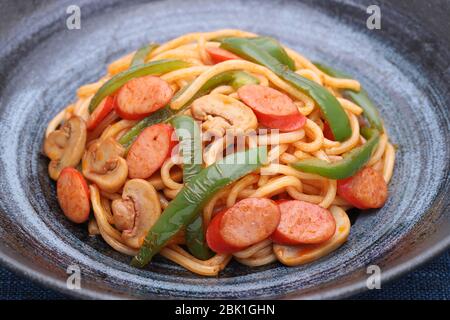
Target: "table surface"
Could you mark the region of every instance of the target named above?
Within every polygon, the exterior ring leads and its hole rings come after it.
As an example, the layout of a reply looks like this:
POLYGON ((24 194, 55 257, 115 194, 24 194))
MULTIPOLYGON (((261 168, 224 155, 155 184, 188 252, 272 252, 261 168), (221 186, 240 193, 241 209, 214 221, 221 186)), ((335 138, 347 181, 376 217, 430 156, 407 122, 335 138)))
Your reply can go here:
MULTIPOLYGON (((380 290, 371 290, 352 297, 350 299, 419 299, 450 300, 450 249, 440 256, 416 270, 382 286, 380 290)), ((31 281, 18 276, 12 272, 0 266, 0 300, 35 299, 35 300, 48 299, 68 299, 69 297, 56 291, 44 287, 36 284, 31 281)))

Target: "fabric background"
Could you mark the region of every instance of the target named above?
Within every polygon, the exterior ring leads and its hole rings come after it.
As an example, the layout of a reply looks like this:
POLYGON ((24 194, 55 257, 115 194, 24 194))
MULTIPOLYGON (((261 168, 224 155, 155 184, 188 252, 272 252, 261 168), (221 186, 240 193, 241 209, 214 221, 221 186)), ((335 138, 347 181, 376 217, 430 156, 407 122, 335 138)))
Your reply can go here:
MULTIPOLYGON (((378 300, 389 299, 415 299, 438 300, 450 300, 450 249, 442 255, 416 270, 393 281, 384 285, 380 290, 373 290, 362 293, 352 297, 349 299, 374 299, 378 300)), ((35 300, 50 299, 68 299, 69 297, 55 291, 36 284, 29 280, 20 277, 3 267, 0 267, 0 300, 10 300, 31 299, 35 300)))

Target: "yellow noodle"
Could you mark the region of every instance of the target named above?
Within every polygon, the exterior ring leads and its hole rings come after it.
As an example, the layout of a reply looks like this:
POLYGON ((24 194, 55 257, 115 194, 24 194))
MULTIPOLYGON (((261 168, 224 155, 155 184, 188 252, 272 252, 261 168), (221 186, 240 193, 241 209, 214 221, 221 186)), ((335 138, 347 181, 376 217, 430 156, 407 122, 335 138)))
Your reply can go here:
POLYGON ((173 157, 169 157, 163 164, 161 168, 161 177, 163 184, 167 187, 171 189, 180 189, 183 187, 183 183, 179 183, 172 179, 170 172, 172 168, 172 167, 176 165, 173 160, 173 157))
POLYGON ((171 249, 180 254, 196 262, 197 263, 207 266, 219 266, 221 265, 228 259, 229 255, 227 254, 217 254, 215 255, 211 258, 207 260, 200 260, 196 258, 189 253, 178 245, 171 245, 170 248, 171 249))
POLYGON ((134 51, 122 57, 111 63, 108 67, 108 72, 110 75, 114 75, 123 71, 129 68, 132 60, 135 54, 135 51, 134 51))
POLYGON ((88 232, 91 236, 100 234, 100 231, 95 219, 96 218, 92 218, 89 220, 88 227, 88 232))
POLYGON ((164 195, 168 198, 170 199, 174 199, 178 193, 181 189, 182 188, 177 189, 173 189, 165 188, 163 190, 164 195))
POLYGON ((150 61, 154 61, 166 59, 176 59, 185 61, 189 62, 194 61, 200 61, 200 56, 197 51, 189 50, 178 49, 174 49, 172 50, 166 51, 151 58, 150 61))
POLYGON ((267 162, 269 163, 274 162, 279 159, 280 155, 284 153, 289 147, 289 145, 287 144, 281 144, 273 147, 272 148, 268 154, 268 157, 267 162))
POLYGON ((261 249, 251 256, 251 259, 258 259, 264 257, 265 257, 272 254, 273 252, 272 244, 261 249))
POLYGON ((337 188, 337 184, 336 180, 334 180, 328 179, 326 184, 327 186, 327 190, 325 195, 321 202, 317 205, 324 207, 324 208, 328 208, 333 202, 335 200, 337 188))
POLYGON ((314 111, 315 105, 314 101, 311 99, 305 102, 304 100, 294 101, 294 103, 297 107, 300 113, 304 115, 304 116, 308 116, 309 115, 314 111))
POLYGON ((268 195, 276 192, 280 192, 281 189, 288 187, 293 187, 300 191, 302 190, 302 185, 301 181, 297 178, 293 176, 282 176, 284 177, 276 178, 273 182, 269 182, 265 185, 258 188, 252 195, 252 197, 264 197, 268 195))
POLYGON ((210 68, 209 66, 192 66, 194 67, 184 68, 169 72, 161 76, 160 78, 170 83, 171 82, 176 81, 181 79, 185 79, 189 78, 194 77, 204 72, 210 68))
POLYGON ((229 207, 233 206, 235 203, 239 193, 244 189, 251 185, 252 185, 258 181, 259 177, 260 176, 254 175, 248 175, 237 182, 235 183, 229 192, 227 196, 226 202, 226 206, 229 207))
POLYGON ((322 80, 318 74, 311 70, 307 69, 300 69, 296 71, 296 73, 302 76, 319 84, 322 85, 322 80))
POLYGON ((99 191, 96 185, 90 185, 89 188, 90 189, 91 201, 95 218, 99 227, 100 231, 105 231, 101 235, 106 234, 112 238, 120 242, 121 240, 121 232, 111 226, 108 222, 106 214, 104 209, 101 203, 99 191))
POLYGON ((51 133, 57 129, 64 119, 65 114, 66 110, 64 109, 58 113, 49 123, 46 129, 45 136, 48 137, 50 133, 51 133))
POLYGON ((249 258, 255 254, 257 252, 262 249, 266 248, 266 247, 271 245, 272 241, 270 239, 266 239, 249 247, 243 250, 233 253, 233 257, 234 256, 242 259, 249 258))
POLYGON ((216 276, 220 270, 220 266, 218 265, 213 266, 209 266, 201 264, 190 258, 186 257, 171 249, 165 247, 159 252, 162 256, 172 261, 197 274, 207 276, 216 276))
POLYGON ((220 199, 226 196, 229 191, 229 188, 224 188, 213 196, 211 200, 206 204, 203 210, 203 220, 206 225, 208 225, 211 219, 213 214, 214 208, 219 199, 220 199))
POLYGON ((351 137, 347 140, 341 143, 339 146, 326 149, 325 152, 329 155, 339 155, 349 151, 357 145, 359 141, 360 136, 359 123, 357 118, 354 114, 350 113, 346 113, 350 116, 349 117, 352 133, 351 137))
POLYGON ((303 151, 308 152, 312 152, 316 151, 321 148, 324 139, 322 130, 320 128, 315 122, 309 119, 308 118, 305 127, 306 135, 312 139, 312 141, 310 142, 303 142, 299 141, 295 143, 294 142, 295 147, 303 151))
POLYGON ((393 173, 393 171, 395 160, 395 150, 392 144, 388 142, 384 155, 384 159, 383 176, 386 183, 389 183, 393 173))
POLYGON ((108 79, 109 81, 109 77, 104 77, 99 80, 99 81, 81 86, 77 91, 77 96, 81 99, 95 94, 108 79))
POLYGON ((228 95, 234 92, 234 91, 233 87, 226 85, 222 85, 217 87, 211 91, 211 94, 221 94, 228 95))
POLYGON ((198 47, 198 52, 202 62, 207 65, 213 64, 209 55, 206 51, 206 41, 204 37, 202 36, 200 36, 197 41, 198 44, 197 49, 198 47))
POLYGON ((101 140, 104 140, 110 137, 116 137, 119 133, 125 129, 128 129, 134 126, 137 122, 138 121, 130 120, 120 120, 114 124, 109 126, 105 129, 100 137, 101 140))
POLYGON ((250 267, 256 267, 264 265, 269 264, 276 261, 277 260, 276 256, 272 253, 268 255, 263 257, 257 258, 252 258, 242 259, 236 258, 236 260, 242 264, 243 264, 250 267))
POLYGON ((357 91, 361 90, 360 89, 360 84, 358 81, 351 79, 345 79, 335 78, 327 75, 320 70, 309 60, 304 57, 300 54, 293 50, 286 47, 284 47, 288 54, 295 62, 297 68, 302 67, 311 70, 315 73, 319 75, 324 79, 324 83, 330 86, 341 89, 349 89, 357 91))
POLYGON ((301 129, 299 130, 286 133, 274 133, 267 135, 259 135, 258 138, 258 145, 275 145, 293 143, 302 139, 305 135, 305 131, 301 129))
POLYGON ((386 147, 388 142, 388 138, 386 134, 385 133, 381 135, 380 140, 376 149, 372 156, 367 164, 367 166, 371 166, 373 165, 380 160, 385 152, 386 147))
MULTIPOLYGON (((153 174, 149 179, 148 177, 147 181, 151 183, 156 190, 162 190, 165 186, 163 180, 162 180, 160 172, 153 174)), ((172 180, 177 181, 175 182, 181 181, 183 176, 183 172, 180 170, 173 170, 170 174, 172 180)))
POLYGON ((363 111, 363 109, 354 103, 346 99, 342 98, 337 98, 339 102, 345 110, 346 110, 356 115, 360 115, 363 111))
POLYGON ((299 179, 310 180, 318 180, 322 181, 327 179, 325 178, 315 174, 302 172, 295 169, 289 166, 281 164, 271 164, 269 165, 261 168, 261 174, 264 175, 270 175, 281 174, 295 177, 299 179))

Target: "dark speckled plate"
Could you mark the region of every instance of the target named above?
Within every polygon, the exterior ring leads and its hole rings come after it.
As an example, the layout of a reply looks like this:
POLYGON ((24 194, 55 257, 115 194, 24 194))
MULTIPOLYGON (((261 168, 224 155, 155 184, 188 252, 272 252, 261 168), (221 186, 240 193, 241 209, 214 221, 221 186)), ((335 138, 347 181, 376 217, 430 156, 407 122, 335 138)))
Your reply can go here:
POLYGON ((449 181, 449 98, 450 69, 449 2, 436 0, 431 7, 425 0, 381 2, 382 30, 366 29, 366 8, 370 1, 246 1, 242 0, 214 1, 69 1, 2 1, 0 5, 0 201, 0 260, 14 270, 40 282, 77 296, 96 298, 260 298, 268 297, 333 298, 346 296, 365 288, 367 265, 376 264, 381 267, 383 281, 413 268, 449 246, 450 242, 449 181), (64 106, 74 98, 76 87, 99 78, 112 60, 150 41, 164 41, 188 32, 212 30, 220 28, 239 28, 274 36, 312 59, 326 62, 346 71, 360 79, 378 105, 392 139, 398 146, 397 159, 388 202, 381 211, 351 214, 354 222, 348 242, 330 255, 312 264, 291 268, 276 264, 258 268, 249 268, 233 263, 217 278, 199 277, 160 257, 143 271, 128 266, 129 258, 115 252, 100 239, 87 236, 86 226, 77 226, 64 219, 57 204, 54 185, 47 176, 47 162, 40 152, 46 123, 64 106), (65 23, 67 5, 76 3, 81 7, 82 19, 81 30, 66 30, 65 23), (82 271, 81 290, 66 289, 67 267, 76 263, 82 271))

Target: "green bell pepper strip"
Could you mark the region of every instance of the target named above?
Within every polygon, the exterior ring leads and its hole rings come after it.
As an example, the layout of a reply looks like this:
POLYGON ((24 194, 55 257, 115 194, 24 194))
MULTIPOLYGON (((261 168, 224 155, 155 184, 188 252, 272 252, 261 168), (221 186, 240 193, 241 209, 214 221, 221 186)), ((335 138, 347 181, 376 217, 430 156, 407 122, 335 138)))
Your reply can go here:
MULTIPOLYGON (((364 117, 367 119, 371 127, 375 128, 381 132, 385 131, 384 130, 383 125, 381 118, 377 109, 373 103, 370 99, 367 92, 363 88, 358 92, 348 89, 343 91, 344 95, 362 108, 364 117)), ((352 79, 349 75, 337 70, 323 64, 314 62, 314 65, 319 69, 330 76, 339 78, 352 79)))
MULTIPOLYGON (((252 43, 262 50, 265 51, 282 64, 286 65, 291 70, 295 71, 295 63, 293 59, 291 59, 287 53, 277 40, 273 38, 264 36, 259 36, 257 37, 252 37, 244 38, 252 43)), ((221 37, 210 40, 217 42, 222 42, 228 38, 234 38, 232 37, 221 37)))
MULTIPOLYGON (((202 164, 202 155, 201 132, 200 128, 192 117, 181 115, 183 116, 176 116, 170 121, 174 128, 180 141, 183 157, 183 182, 187 183, 203 169, 202 164)), ((193 222, 187 225, 185 231, 186 246, 191 253, 197 258, 202 260, 206 260, 212 257, 213 253, 209 248, 206 241, 203 224, 203 219, 202 215, 198 215, 193 222)))
POLYGON ((136 124, 127 132, 120 138, 118 142, 126 149, 128 149, 140 133, 146 128, 155 124, 166 122, 177 114, 176 110, 171 109, 169 106, 166 106, 156 111, 150 115, 141 120, 136 124))
POLYGON ((97 92, 92 99, 89 106, 89 112, 92 113, 104 98, 114 93, 128 81, 134 78, 155 74, 161 74, 183 68, 190 67, 189 63, 179 60, 169 59, 165 59, 134 66, 129 69, 119 73, 106 82, 97 92))
POLYGON ((349 120, 344 110, 338 101, 327 89, 312 81, 297 74, 281 63, 276 59, 253 43, 249 39, 243 38, 226 38, 222 40, 221 47, 249 60, 267 67, 281 78, 289 83, 294 87, 312 98, 320 108, 331 129, 334 136, 337 141, 346 141, 351 135, 351 129, 349 120))
POLYGON ((173 117, 170 121, 175 130, 180 143, 183 159, 183 181, 186 183, 199 173, 203 169, 202 162, 202 149, 201 130, 199 126, 192 117, 183 115, 173 117))
POLYGON ((234 153, 207 167, 189 181, 169 204, 157 221, 149 231, 138 253, 131 262, 131 265, 137 267, 144 267, 152 258, 157 253, 166 245, 168 241, 178 233, 183 228, 194 220, 199 212, 214 195, 226 186, 261 167, 267 160, 267 148, 264 146, 241 152, 234 153))
MULTIPOLYGON (((236 90, 241 86, 248 84, 258 84, 260 80, 243 71, 226 71, 209 79, 189 101, 182 107, 178 110, 174 110, 167 106, 158 110, 140 121, 119 139, 119 143, 123 145, 125 148, 129 148, 138 135, 147 127, 162 122, 168 122, 176 115, 184 111, 194 100, 203 95, 207 94, 215 88, 221 85, 231 85, 236 90)), ((172 98, 175 99, 183 92, 187 89, 187 86, 177 92, 177 94, 172 98)))
POLYGON ((134 55, 130 65, 130 67, 134 67, 135 66, 144 64, 149 54, 156 49, 159 45, 155 43, 151 43, 139 49, 138 49, 134 55))
POLYGON ((367 133, 370 138, 364 145, 356 148, 344 155, 343 159, 336 162, 331 163, 318 159, 308 159, 289 164, 294 168, 300 171, 304 172, 317 174, 324 177, 332 179, 344 179, 352 176, 364 166, 369 160, 373 152, 379 141, 380 135, 377 130, 372 129, 371 133, 367 133))
POLYGON ((295 63, 293 59, 289 57, 287 53, 277 40, 273 38, 269 37, 257 37, 255 38, 250 38, 250 41, 262 50, 266 51, 268 53, 273 57, 277 59, 280 63, 287 66, 290 70, 295 71, 295 63))

